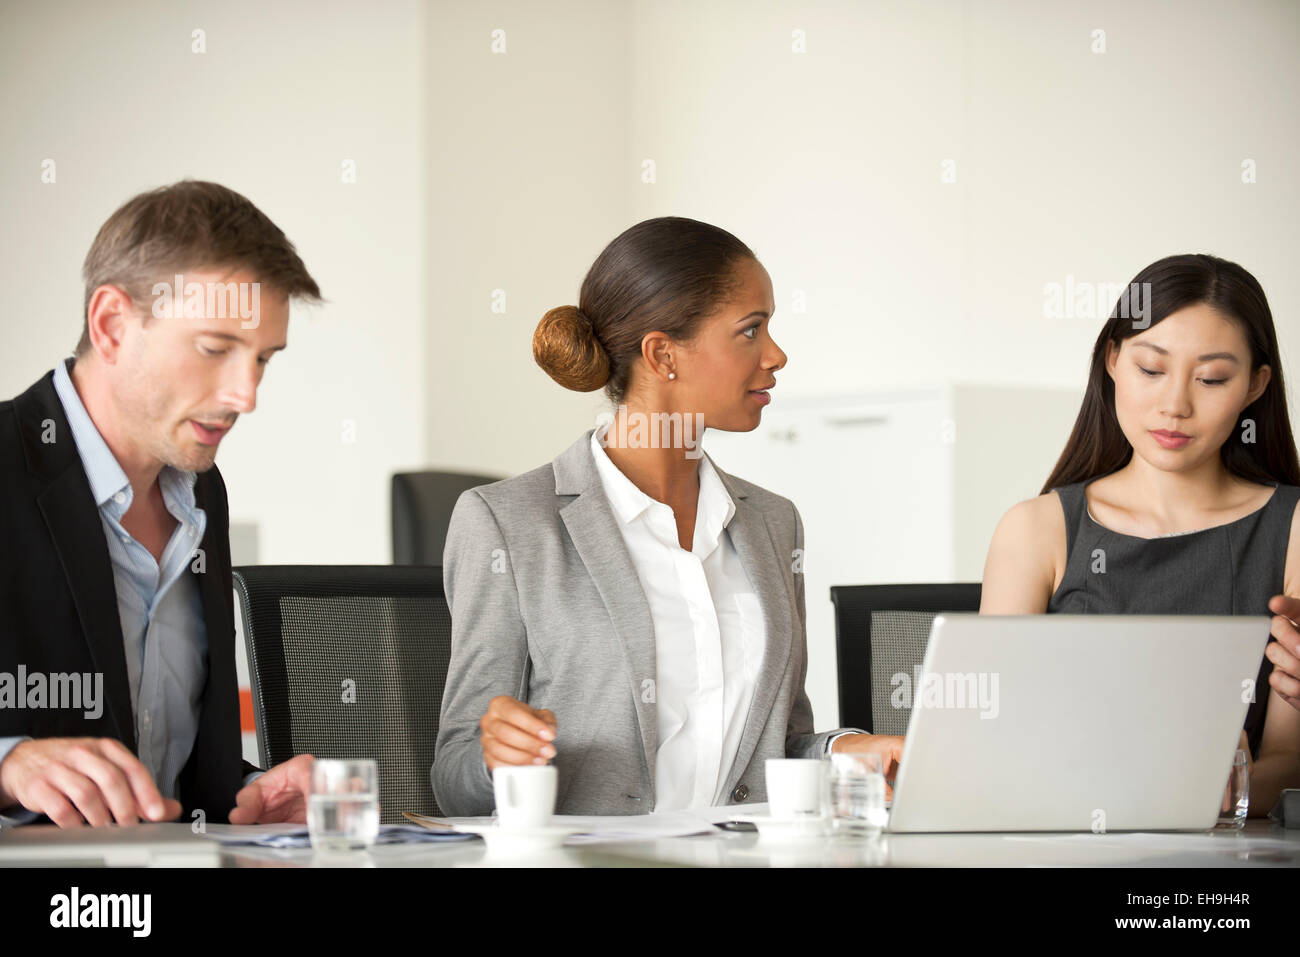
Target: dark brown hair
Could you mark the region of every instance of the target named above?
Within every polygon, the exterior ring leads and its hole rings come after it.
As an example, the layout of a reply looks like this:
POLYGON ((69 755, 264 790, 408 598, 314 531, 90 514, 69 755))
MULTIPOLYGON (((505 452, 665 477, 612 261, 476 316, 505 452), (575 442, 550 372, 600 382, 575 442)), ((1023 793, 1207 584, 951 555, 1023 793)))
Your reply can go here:
POLYGON ((564 388, 587 393, 603 387, 615 404, 625 396, 632 364, 641 356, 641 342, 649 332, 660 331, 681 342, 688 341, 696 334, 700 320, 712 313, 737 287, 736 264, 745 259, 756 259, 752 251, 731 233, 706 223, 682 217, 662 217, 641 222, 620 234, 600 254, 582 282, 578 306, 562 306, 545 313, 532 338, 535 362, 564 388))
POLYGON ((120 286, 138 306, 148 298, 151 285, 185 271, 221 268, 245 270, 282 296, 320 303, 320 290, 284 233, 246 197, 213 182, 185 180, 134 196, 111 215, 98 232, 83 263, 83 332, 75 353, 80 356, 89 351, 88 308, 94 289, 106 284, 120 286))
POLYGON ((1252 372, 1265 364, 1271 367, 1271 378, 1263 394, 1241 412, 1241 420, 1252 419, 1256 427, 1256 442, 1226 440, 1220 450, 1221 461, 1230 474, 1261 484, 1280 483, 1300 486, 1300 465, 1289 419, 1281 361, 1273 319, 1264 292, 1256 279, 1238 264, 1205 254, 1186 254, 1167 257, 1143 268, 1121 295, 1096 342, 1084 399, 1070 438, 1041 492, 1113 473, 1128 463, 1134 451, 1120 428, 1115 410, 1114 384, 1106 369, 1107 343, 1118 345, 1187 306, 1206 303, 1239 325, 1250 347, 1252 372), (1144 310, 1138 297, 1146 299, 1144 310))

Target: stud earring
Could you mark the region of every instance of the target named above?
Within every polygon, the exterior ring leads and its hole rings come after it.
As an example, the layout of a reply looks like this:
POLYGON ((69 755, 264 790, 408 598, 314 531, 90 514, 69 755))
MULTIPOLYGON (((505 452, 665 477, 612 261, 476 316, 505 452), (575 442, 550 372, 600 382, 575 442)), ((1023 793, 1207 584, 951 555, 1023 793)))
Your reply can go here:
POLYGON ((669 377, 670 381, 676 378, 675 374, 674 372, 670 372, 669 377))

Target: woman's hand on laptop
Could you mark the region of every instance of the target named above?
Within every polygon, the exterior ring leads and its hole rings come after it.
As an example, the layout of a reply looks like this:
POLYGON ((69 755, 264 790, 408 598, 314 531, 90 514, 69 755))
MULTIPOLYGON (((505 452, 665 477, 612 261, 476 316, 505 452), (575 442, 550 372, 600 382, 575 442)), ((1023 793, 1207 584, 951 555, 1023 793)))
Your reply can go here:
POLYGON ((556 755, 556 749, 551 742, 556 738, 557 723, 555 715, 547 709, 534 709, 510 696, 500 695, 490 701, 488 710, 480 721, 482 751, 486 765, 492 771, 498 766, 538 764, 543 765, 556 755))
POLYGON ((901 759, 905 736, 896 735, 847 734, 836 739, 831 747, 833 753, 876 753, 881 755, 886 785, 886 799, 892 799, 892 789, 889 785, 896 775, 901 759))
POLYGON ((1278 594, 1270 600, 1268 608, 1274 613, 1271 632, 1276 641, 1269 642, 1264 655, 1275 665, 1269 677, 1270 687, 1293 707, 1300 711, 1300 628, 1296 627, 1300 619, 1300 599, 1278 594))

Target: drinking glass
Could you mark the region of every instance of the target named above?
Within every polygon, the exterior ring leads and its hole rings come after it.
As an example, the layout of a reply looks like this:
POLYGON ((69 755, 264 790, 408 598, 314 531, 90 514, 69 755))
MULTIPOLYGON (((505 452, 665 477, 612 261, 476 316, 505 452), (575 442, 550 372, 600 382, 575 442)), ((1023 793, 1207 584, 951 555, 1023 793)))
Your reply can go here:
POLYGON ((881 755, 875 753, 850 752, 830 754, 831 765, 830 786, 834 833, 858 836, 878 834, 887 822, 886 797, 886 786, 881 755))
POLYGON ((1247 751, 1239 748, 1235 751, 1231 770, 1225 791, 1216 828, 1240 829, 1244 827, 1249 807, 1249 761, 1247 751))
POLYGON ((330 851, 360 849, 371 846, 375 841, 379 827, 378 775, 376 762, 371 759, 317 759, 313 764, 308 804, 308 830, 313 847, 318 850, 330 851))

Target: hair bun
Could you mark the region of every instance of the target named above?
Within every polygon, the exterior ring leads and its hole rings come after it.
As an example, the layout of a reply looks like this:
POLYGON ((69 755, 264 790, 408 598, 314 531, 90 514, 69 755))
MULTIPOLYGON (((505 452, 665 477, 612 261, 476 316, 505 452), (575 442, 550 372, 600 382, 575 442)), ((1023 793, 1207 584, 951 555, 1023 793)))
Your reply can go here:
POLYGON ((591 323, 577 307, 570 305, 550 309, 539 322, 533 338, 533 356, 538 365, 556 382, 568 389, 581 392, 590 392, 601 388, 609 381, 611 360, 598 339, 591 323))

